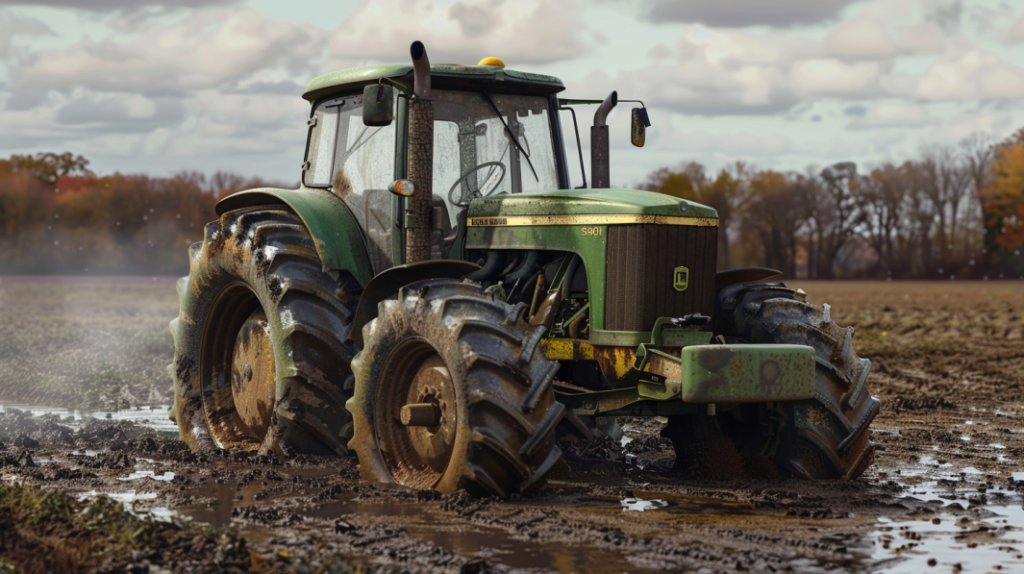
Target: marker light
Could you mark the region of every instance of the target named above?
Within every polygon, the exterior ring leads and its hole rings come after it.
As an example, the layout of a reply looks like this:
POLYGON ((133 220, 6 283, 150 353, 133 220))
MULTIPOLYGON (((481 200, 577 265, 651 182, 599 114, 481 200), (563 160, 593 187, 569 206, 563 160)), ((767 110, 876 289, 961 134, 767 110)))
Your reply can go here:
POLYGON ((494 57, 486 57, 478 62, 478 66, 492 66, 504 68, 505 64, 501 59, 494 57))
POLYGON ((415 188, 413 182, 408 180, 396 180, 390 184, 388 188, 391 192, 404 197, 410 197, 414 194, 415 188))

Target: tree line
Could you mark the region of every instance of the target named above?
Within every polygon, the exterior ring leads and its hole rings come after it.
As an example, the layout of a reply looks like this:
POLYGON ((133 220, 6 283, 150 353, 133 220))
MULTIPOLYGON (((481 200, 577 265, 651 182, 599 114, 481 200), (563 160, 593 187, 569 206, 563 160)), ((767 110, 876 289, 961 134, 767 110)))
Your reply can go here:
MULTIPOLYGON (((850 161, 801 172, 760 171, 740 161, 713 174, 694 162, 654 171, 640 187, 699 202, 717 209, 720 218, 719 269, 758 265, 780 269, 788 278, 891 278, 895 279, 1016 278, 1024 277, 1024 128, 1001 143, 976 134, 955 145, 926 147, 917 159, 880 165, 863 171, 850 161)), ((0 159, 0 273, 102 274, 107 273, 182 274, 188 271, 187 247, 202 238, 203 226, 215 217, 216 201, 236 191, 273 184, 220 171, 211 177, 189 171, 162 178, 136 174, 95 175, 84 157, 71 154, 41 153, 0 159)))
POLYGON ((202 239, 204 225, 214 219, 217 200, 240 190, 267 185, 263 180, 219 172, 211 177, 197 172, 183 172, 165 178, 134 174, 95 175, 88 167, 88 159, 70 154, 41 153, 33 155, 14 155, 0 162, 0 274, 186 274, 188 270, 188 246, 202 239))
POLYGON ((740 161, 711 175, 698 162, 654 171, 640 187, 699 202, 717 208, 720 218, 719 269, 760 265, 781 270, 786 277, 817 279, 852 278, 935 279, 1021 278, 1024 274, 1024 128, 1001 143, 976 133, 953 146, 929 146, 915 160, 880 165, 862 172, 855 163, 845 162, 803 172, 760 171, 740 161))

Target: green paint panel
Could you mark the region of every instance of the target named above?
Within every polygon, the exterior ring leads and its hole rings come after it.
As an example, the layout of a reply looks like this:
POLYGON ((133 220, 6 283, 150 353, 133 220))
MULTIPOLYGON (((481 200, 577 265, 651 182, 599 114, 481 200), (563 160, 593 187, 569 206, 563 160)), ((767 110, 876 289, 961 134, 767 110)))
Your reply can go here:
POLYGON ((736 403, 801 400, 813 398, 815 390, 815 370, 814 351, 812 347, 801 345, 702 345, 686 347, 681 350, 682 381, 682 401, 693 403, 736 403))
POLYGON ((352 86, 363 85, 374 82, 382 78, 394 78, 404 76, 411 73, 413 69, 411 63, 402 65, 382 65, 353 68, 341 70, 318 76, 309 82, 302 98, 312 101, 318 98, 322 93, 341 86, 352 86))
POLYGON ((486 217, 544 215, 657 215, 675 217, 693 217, 718 218, 716 210, 703 205, 656 192, 621 189, 582 189, 578 190, 562 190, 540 194, 522 194, 476 199, 470 204, 469 217, 486 217))
POLYGON ((350 272, 361 285, 366 285, 373 276, 372 269, 362 232, 355 217, 341 199, 326 190, 313 188, 302 188, 295 190, 260 188, 234 194, 220 201, 217 206, 218 215, 237 208, 283 203, 292 209, 302 220, 312 237, 323 266, 324 271, 340 270, 350 272))

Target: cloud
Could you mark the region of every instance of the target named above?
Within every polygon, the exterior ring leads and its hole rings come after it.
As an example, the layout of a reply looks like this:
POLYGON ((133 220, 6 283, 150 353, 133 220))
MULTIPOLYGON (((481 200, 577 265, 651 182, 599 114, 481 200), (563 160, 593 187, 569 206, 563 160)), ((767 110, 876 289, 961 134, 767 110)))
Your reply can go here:
POLYGON ((153 93, 174 93, 214 87, 226 83, 234 83, 258 71, 278 66, 294 69, 308 69, 308 61, 321 53, 325 32, 314 27, 266 19, 251 8, 196 11, 170 25, 151 21, 142 26, 135 39, 125 41, 84 39, 67 48, 39 51, 14 70, 12 85, 18 88, 66 89, 80 87, 96 90, 153 93))
POLYGON ((880 77, 883 70, 881 65, 875 62, 864 62, 848 63, 835 59, 810 59, 794 62, 791 66, 787 77, 790 89, 801 98, 808 98, 826 96, 837 96, 849 98, 868 97, 878 94, 880 77))
POLYGON ((482 0, 459 0, 446 9, 431 2, 419 0, 380 0, 365 3, 342 23, 331 35, 332 65, 375 60, 407 62, 409 46, 414 39, 425 43, 431 63, 451 63, 474 64, 485 56, 499 56, 512 68, 523 65, 548 63, 573 59, 584 54, 588 45, 583 38, 588 29, 582 22, 576 2, 570 0, 554 2, 543 0, 493 2, 482 0))
POLYGON ((161 128, 180 124, 186 118, 186 107, 182 100, 175 98, 157 98, 151 99, 138 94, 86 94, 75 98, 58 109, 55 116, 56 123, 77 126, 106 133, 137 132, 146 132, 161 128))
MULTIPOLYGON (((850 103, 881 98, 904 98, 908 106, 921 102, 944 101, 994 100, 1005 106, 1010 100, 1024 97, 1024 69, 974 45, 962 38, 946 39, 937 24, 883 17, 874 9, 855 15, 813 37, 774 30, 718 29, 696 24, 681 27, 677 45, 649 50, 647 67, 625 71, 614 77, 603 72, 590 74, 583 82, 588 91, 603 93, 628 84, 635 93, 643 93, 650 104, 680 113, 708 116, 725 115, 774 115, 825 99, 834 99, 850 103)), ((849 125, 858 130, 897 120, 881 114, 888 108, 879 108, 869 117, 849 125)), ((903 120, 916 126, 929 121, 917 111, 903 120)))
POLYGON ((925 16, 925 20, 937 25, 948 34, 954 32, 959 26, 962 20, 964 13, 964 9, 962 0, 925 0, 924 4, 926 12, 925 16))
POLYGON ((1018 43, 1024 40, 1024 14, 1021 17, 1017 19, 1006 36, 1007 41, 1012 44, 1018 43))
POLYGON ((994 54, 972 46, 964 46, 935 60, 928 66, 924 75, 915 79, 916 85, 911 95, 924 100, 937 101, 1018 98, 1024 97, 1024 72, 1017 66, 1007 63, 994 54))
POLYGON ((829 51, 837 57, 854 60, 867 59, 887 59, 896 55, 898 51, 895 45, 884 28, 876 19, 869 16, 858 16, 842 23, 829 31, 825 39, 825 45, 829 51))
POLYGON ((709 26, 733 28, 763 25, 774 27, 783 27, 815 24, 837 18, 843 8, 860 0, 712 0, 646 0, 641 9, 641 18, 651 22, 674 22, 701 23, 709 26))
POLYGON ((900 26, 898 30, 902 32, 896 41, 896 47, 901 54, 940 54, 946 51, 946 42, 943 33, 934 25, 917 24, 913 25, 900 26))
POLYGON ((159 8, 164 9, 187 8, 199 8, 213 6, 221 6, 231 4, 235 4, 240 0, 0 0, 0 7, 7 6, 23 6, 65 8, 70 8, 96 12, 132 11, 144 8, 159 8))
POLYGON ((272 94, 298 96, 304 92, 305 86, 297 83, 291 80, 280 80, 278 81, 255 81, 231 87, 225 86, 221 88, 221 92, 227 94, 272 94))
POLYGON ((971 113, 961 114, 947 119, 931 130, 921 141, 932 143, 953 143, 962 141, 963 139, 976 133, 992 134, 999 139, 1006 137, 1013 128, 1013 115, 1006 111, 996 111, 988 113, 971 113))
POLYGON ((5 109, 15 111, 21 111, 30 110, 44 104, 47 100, 49 91, 44 89, 16 89, 8 92, 9 96, 5 103, 5 109))
POLYGON ((862 105, 852 105, 844 108, 843 113, 845 115, 855 117, 861 117, 865 116, 867 112, 867 108, 862 105))
POLYGON ((937 123, 937 119, 928 114, 927 110, 921 106, 914 104, 898 103, 880 103, 872 106, 864 111, 846 126, 850 130, 862 130, 880 128, 907 127, 918 127, 937 123))
POLYGON ((16 15, 6 12, 0 12, 0 57, 6 57, 10 50, 12 42, 15 36, 22 35, 52 35, 53 31, 44 23, 36 19, 20 17, 16 15))
MULTIPOLYGON (((586 82, 589 89, 605 92, 617 86, 630 85, 639 93, 650 94, 651 104, 679 112, 704 115, 736 114, 741 115, 769 115, 789 110, 799 103, 826 97, 861 100, 883 94, 883 81, 891 66, 891 58, 882 58, 882 52, 874 48, 859 45, 848 36, 865 26, 875 29, 875 24, 865 19, 865 24, 855 23, 822 40, 795 38, 772 31, 764 33, 739 30, 714 30, 698 25, 690 26, 674 50, 675 58, 663 57, 645 68, 622 73, 613 81, 601 74, 592 74, 586 82)), ((890 45, 884 49, 892 54, 897 50, 890 45)))

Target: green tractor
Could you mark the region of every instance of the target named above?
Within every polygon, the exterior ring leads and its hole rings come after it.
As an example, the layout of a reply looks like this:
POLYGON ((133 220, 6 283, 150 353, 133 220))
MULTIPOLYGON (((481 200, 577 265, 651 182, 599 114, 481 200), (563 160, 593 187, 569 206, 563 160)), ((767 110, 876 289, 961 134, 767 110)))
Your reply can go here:
MULTIPOLYGON (((828 306, 808 305, 803 292, 765 281, 779 272, 755 268, 716 272, 717 212, 703 205, 648 191, 609 189, 608 113, 617 103, 615 92, 604 100, 562 100, 563 83, 555 77, 509 70, 492 57, 475 66, 431 65, 421 42, 411 47, 412 64, 372 66, 329 73, 311 81, 303 97, 312 104, 300 189, 256 189, 231 195, 217 205, 218 218, 190 250, 190 275, 179 280, 180 315, 173 320, 175 413, 181 436, 194 450, 230 449, 282 456, 356 453, 364 478, 447 492, 463 489, 504 497, 536 485, 561 460, 560 441, 622 436, 616 416, 661 416, 669 420, 662 433, 674 443, 677 467, 692 470, 702 456, 728 456, 748 468, 811 479, 855 478, 873 462, 868 427, 880 407, 865 385, 871 364, 854 353, 851 330, 832 323, 828 306), (599 102, 591 133, 591 186, 571 189, 559 110, 599 102)), ((632 142, 641 146, 648 117, 642 106, 633 109, 632 142)), ((581 170, 583 157, 573 113, 581 170)))

